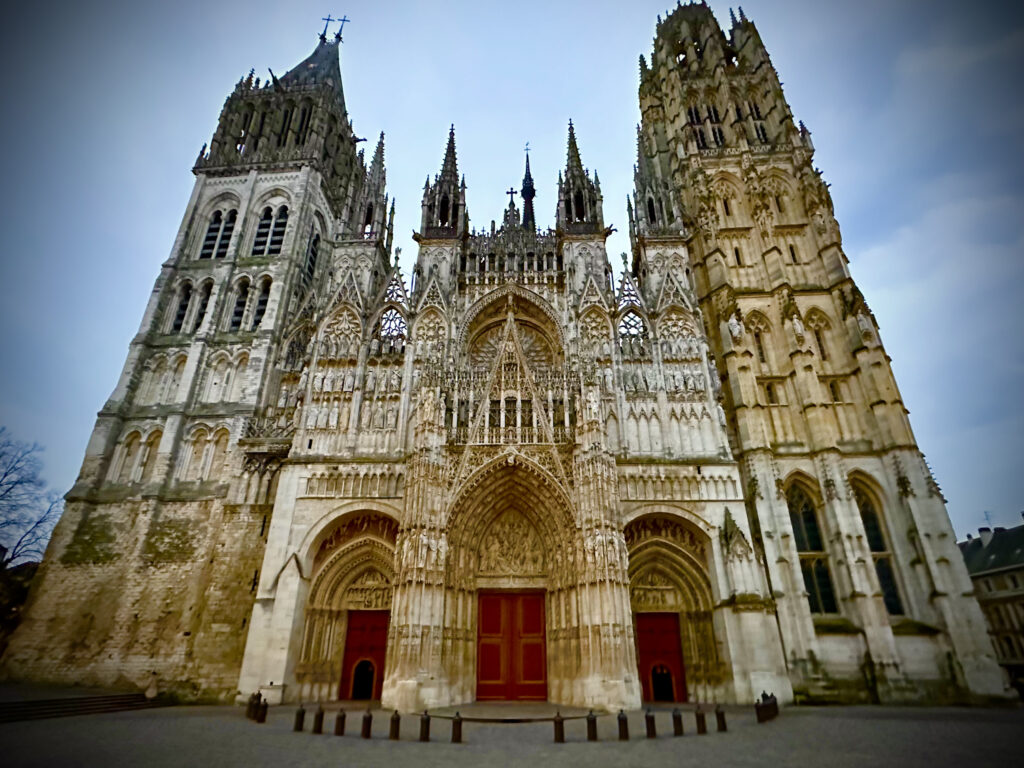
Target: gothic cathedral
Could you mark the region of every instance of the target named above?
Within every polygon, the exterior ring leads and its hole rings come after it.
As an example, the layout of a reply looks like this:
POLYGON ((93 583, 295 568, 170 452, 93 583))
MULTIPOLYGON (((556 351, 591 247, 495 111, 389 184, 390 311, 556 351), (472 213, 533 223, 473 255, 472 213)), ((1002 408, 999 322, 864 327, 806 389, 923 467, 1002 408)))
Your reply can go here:
POLYGON ((785 700, 966 701, 1003 696, 1005 688, 939 490, 918 448, 871 311, 850 276, 827 185, 814 165, 810 132, 795 122, 756 28, 742 13, 724 33, 706 5, 690 3, 659 19, 650 63, 641 56, 635 190, 628 208, 631 259, 616 279, 604 246, 609 233, 598 174, 587 169, 571 122, 552 228, 539 227, 528 159, 519 204, 510 201, 499 226, 473 227, 452 128, 439 170, 424 186, 416 264, 407 284, 392 253, 394 206, 386 191, 383 133, 367 163, 345 108, 336 35, 283 77, 241 79, 225 102, 215 135, 196 160, 194 190, 117 385, 99 416, 23 620, 2 661, 9 676, 107 686, 158 686, 187 697, 228 699, 259 690, 272 701, 371 699, 407 712, 477 700, 524 699, 609 709, 656 701, 750 702, 764 690, 785 700))

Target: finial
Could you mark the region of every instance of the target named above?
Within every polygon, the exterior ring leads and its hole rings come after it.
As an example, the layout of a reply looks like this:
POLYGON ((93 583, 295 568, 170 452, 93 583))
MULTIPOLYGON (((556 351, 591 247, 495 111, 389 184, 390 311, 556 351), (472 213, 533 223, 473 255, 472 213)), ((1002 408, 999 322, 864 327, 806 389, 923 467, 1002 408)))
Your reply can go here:
POLYGON ((342 39, 342 34, 343 28, 345 23, 351 21, 346 15, 341 18, 336 20, 340 22, 339 28, 335 35, 335 39, 340 42, 342 39))
POLYGON ((739 12, 739 16, 741 21, 745 22, 748 20, 747 19, 743 10, 742 6, 738 7, 739 12))
POLYGON ((321 42, 326 42, 326 35, 328 28, 330 22, 338 20, 333 18, 328 14, 327 16, 322 18, 325 22, 325 26, 323 32, 319 35, 321 42))
POLYGON ((627 265, 627 256, 626 252, 622 252, 620 253, 624 271, 628 268, 627 265))
POLYGON ((524 150, 527 155, 527 159, 530 149, 529 144, 529 140, 525 143, 525 147, 524 150))
POLYGON ((736 25, 736 18, 732 7, 730 7, 729 10, 731 25, 734 26, 736 25))

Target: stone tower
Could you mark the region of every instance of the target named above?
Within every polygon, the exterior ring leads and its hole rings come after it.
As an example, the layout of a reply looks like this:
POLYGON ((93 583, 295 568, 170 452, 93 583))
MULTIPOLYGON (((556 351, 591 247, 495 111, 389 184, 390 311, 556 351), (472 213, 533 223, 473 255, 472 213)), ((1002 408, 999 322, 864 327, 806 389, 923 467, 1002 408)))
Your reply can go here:
POLYGON ((680 6, 658 23, 650 66, 641 56, 639 93, 642 116, 630 227, 633 250, 632 272, 647 301, 664 290, 666 253, 685 241, 689 251, 689 282, 698 300, 721 385, 731 450, 741 472, 747 511, 776 605, 790 676, 798 694, 844 697, 864 687, 873 700, 921 699, 957 689, 981 696, 1002 694, 1003 687, 938 486, 915 440, 872 313, 850 275, 827 184, 813 165, 814 148, 804 123, 795 123, 776 71, 754 24, 741 11, 726 35, 704 3, 680 6))
POLYGON ((472 226, 452 125, 439 169, 424 185, 415 266, 407 286, 394 253, 382 134, 367 164, 345 109, 337 36, 279 79, 241 79, 225 103, 215 135, 195 164, 196 183, 170 256, 163 266, 117 387, 103 408, 19 629, 2 661, 6 675, 67 682, 171 689, 185 696, 230 698, 260 690, 271 702, 370 698, 406 712, 476 700, 542 700, 598 708, 634 708, 642 701, 752 701, 760 692, 853 700, 955 700, 1003 694, 1002 681, 936 485, 916 446, 870 311, 849 276, 826 185, 813 167, 809 132, 795 125, 755 27, 741 15, 726 38, 706 5, 687 5, 659 22, 651 66, 642 58, 635 192, 627 207, 633 259, 614 280, 600 180, 585 167, 574 124, 569 123, 565 166, 540 172, 540 194, 527 156, 518 210, 513 194, 499 224, 472 226), (553 227, 539 223, 534 201, 550 200, 553 227))

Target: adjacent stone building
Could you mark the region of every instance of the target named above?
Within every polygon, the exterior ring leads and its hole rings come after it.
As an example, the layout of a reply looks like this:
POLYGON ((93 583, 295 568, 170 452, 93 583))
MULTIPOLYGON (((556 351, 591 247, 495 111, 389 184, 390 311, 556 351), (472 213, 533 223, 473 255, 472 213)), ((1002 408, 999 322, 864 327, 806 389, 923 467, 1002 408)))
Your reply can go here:
POLYGON ((969 574, 974 584, 977 598, 987 622, 999 664, 1005 668, 1014 687, 1024 698, 1024 524, 1009 529, 1002 527, 981 527, 977 539, 968 534, 967 541, 958 543, 969 574))
POLYGON ((538 699, 590 707, 637 707, 642 700, 751 702, 762 690, 793 697, 886 701, 972 700, 1006 693, 938 487, 916 444, 871 311, 850 276, 827 186, 814 166, 810 133, 794 121, 758 31, 743 15, 724 33, 707 6, 694 4, 659 19, 650 63, 641 56, 635 191, 627 213, 633 254, 616 279, 604 246, 610 232, 598 173, 586 170, 572 124, 547 227, 534 214, 535 183, 527 160, 519 208, 511 201, 499 226, 473 227, 452 128, 439 170, 424 186, 416 265, 407 286, 393 248, 382 135, 367 163, 345 110, 336 36, 280 79, 241 79, 225 103, 215 136, 195 162, 196 185, 114 393, 104 405, 24 619, 2 663, 10 676, 99 684, 144 684, 155 672, 162 686, 190 695, 229 697, 259 689, 272 700, 376 698, 405 712, 478 699, 538 699))

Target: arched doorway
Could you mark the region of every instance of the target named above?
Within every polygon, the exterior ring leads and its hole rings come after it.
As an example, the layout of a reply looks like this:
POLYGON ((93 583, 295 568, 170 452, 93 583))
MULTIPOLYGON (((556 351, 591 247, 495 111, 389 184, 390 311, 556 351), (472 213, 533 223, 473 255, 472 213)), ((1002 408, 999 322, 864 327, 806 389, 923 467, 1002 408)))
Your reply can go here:
POLYGON ((362 659, 355 664, 351 675, 352 681, 349 698, 353 700, 367 700, 378 698, 375 694, 377 690, 376 669, 374 662, 368 659, 362 659))
POLYGON ((394 576, 393 569, 397 525, 390 517, 376 512, 363 511, 340 518, 319 537, 313 561, 313 579, 307 603, 301 658, 296 667, 296 681, 302 698, 379 700, 384 675, 394 576))
POLYGON ((453 633, 466 639, 453 649, 453 657, 471 660, 472 664, 448 668, 467 699, 542 700, 553 698, 552 687, 560 687, 576 672, 566 663, 574 657, 565 645, 571 640, 568 625, 572 611, 575 561, 572 539, 576 532, 561 489, 545 469, 519 452, 509 452, 473 475, 454 504, 448 527, 449 552, 445 579, 453 633))
POLYGON ((644 516, 629 523, 624 530, 629 555, 630 599, 636 633, 638 673, 644 701, 681 702, 708 692, 709 687, 719 684, 722 672, 712 622, 711 608, 712 604, 707 562, 710 542, 705 534, 684 518, 662 514, 644 516))

